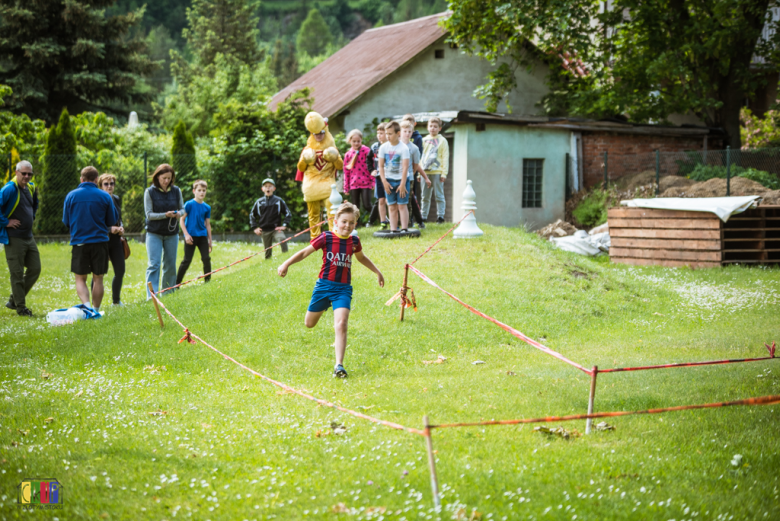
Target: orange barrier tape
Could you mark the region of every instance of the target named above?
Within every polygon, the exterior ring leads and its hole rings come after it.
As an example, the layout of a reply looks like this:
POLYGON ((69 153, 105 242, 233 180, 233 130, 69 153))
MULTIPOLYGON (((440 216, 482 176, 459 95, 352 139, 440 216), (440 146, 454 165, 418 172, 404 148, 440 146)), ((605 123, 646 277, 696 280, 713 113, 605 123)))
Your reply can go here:
POLYGON ((270 378, 250 368, 212 346, 195 334, 190 332, 186 326, 176 317, 167 308, 154 294, 152 296, 169 316, 185 331, 185 337, 180 342, 189 337, 198 341, 226 359, 252 374, 280 388, 327 407, 333 408, 356 417, 390 428, 403 431, 422 436, 430 435, 424 430, 417 429, 406 427, 400 424, 383 420, 360 413, 343 407, 332 402, 316 398, 288 385, 270 378))
POLYGON ((414 267, 410 265, 409 269, 417 275, 424 281, 443 292, 451 298, 468 309, 473 313, 490 321, 497 325, 511 334, 532 346, 550 355, 575 367, 588 374, 592 374, 592 370, 588 369, 558 353, 525 335, 521 332, 505 324, 467 304, 452 294, 448 292, 439 286, 427 276, 414 267))
MULTIPOLYGON (((226 269, 252 258, 266 251, 289 241, 305 233, 310 231, 312 227, 310 227, 302 231, 269 247, 243 258, 217 269, 176 285, 157 291, 156 294, 158 295, 170 290, 175 289, 205 277, 226 269)), ((317 224, 316 226, 320 226, 329 221, 325 220, 317 224)))
POLYGON ((599 413, 524 419, 508 420, 498 420, 464 423, 458 423, 435 425, 430 425, 429 428, 446 428, 499 425, 508 425, 534 423, 559 422, 564 421, 613 417, 643 414, 655 414, 675 411, 733 406, 767 405, 780 403, 780 395, 767 396, 750 398, 735 401, 670 407, 666 408, 631 411, 605 412, 599 413))
POLYGON ((456 223, 443 235, 414 260, 409 264, 412 265, 425 255, 430 251, 442 240, 449 234, 469 215, 475 211, 471 210, 464 215, 461 220, 456 223))

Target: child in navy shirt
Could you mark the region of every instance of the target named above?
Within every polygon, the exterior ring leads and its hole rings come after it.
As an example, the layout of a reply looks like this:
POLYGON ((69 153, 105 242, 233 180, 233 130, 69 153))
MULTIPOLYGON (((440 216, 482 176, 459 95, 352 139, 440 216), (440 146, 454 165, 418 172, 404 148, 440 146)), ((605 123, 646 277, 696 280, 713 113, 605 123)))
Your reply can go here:
MULTIPOLYGON (((204 202, 207 190, 207 183, 202 180, 198 180, 193 183, 194 199, 186 202, 183 209, 184 214, 179 221, 185 238, 184 256, 177 273, 176 285, 181 283, 192 261, 196 247, 200 252, 204 274, 211 272, 210 252, 212 251, 212 235, 210 222, 211 210, 210 206, 204 202)), ((210 282, 210 275, 205 276, 205 282, 210 282)))
POLYGON ((352 256, 377 275, 379 286, 384 287, 384 279, 381 272, 368 257, 363 254, 359 237, 351 235, 359 217, 359 211, 355 205, 345 201, 337 210, 334 220, 334 232, 328 231, 312 240, 311 244, 285 261, 278 269, 278 274, 282 277, 286 276, 289 266, 301 261, 317 250, 323 250, 323 262, 305 318, 305 325, 309 328, 315 327, 323 313, 332 305, 334 312, 335 346, 336 362, 333 375, 338 378, 347 378, 347 373, 343 365, 347 339, 348 322, 352 297, 351 274, 352 256))

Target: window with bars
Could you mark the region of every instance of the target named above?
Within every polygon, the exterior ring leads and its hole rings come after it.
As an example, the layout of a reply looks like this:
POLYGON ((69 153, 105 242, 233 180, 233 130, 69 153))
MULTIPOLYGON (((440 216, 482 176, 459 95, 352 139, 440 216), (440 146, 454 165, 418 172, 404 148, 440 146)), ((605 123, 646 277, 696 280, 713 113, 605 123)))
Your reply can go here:
POLYGON ((542 208, 543 159, 523 159, 522 199, 522 208, 542 208))

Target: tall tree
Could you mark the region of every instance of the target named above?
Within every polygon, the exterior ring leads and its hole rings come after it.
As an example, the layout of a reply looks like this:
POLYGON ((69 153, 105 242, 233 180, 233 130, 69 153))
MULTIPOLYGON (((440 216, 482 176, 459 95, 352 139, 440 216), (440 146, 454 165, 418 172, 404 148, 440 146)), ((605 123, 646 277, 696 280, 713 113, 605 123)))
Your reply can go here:
POLYGON ((330 29, 324 18, 318 9, 312 7, 300 28, 296 41, 298 51, 304 52, 310 56, 317 56, 325 52, 328 45, 334 40, 330 29))
POLYGON ((528 67, 532 63, 529 54, 534 47, 549 57, 551 65, 550 84, 553 92, 545 101, 546 108, 571 114, 602 117, 624 114, 634 121, 663 120, 673 113, 693 113, 708 125, 724 127, 732 147, 740 145, 739 112, 744 102, 767 77, 780 69, 780 31, 768 13, 769 0, 613 0, 608 10, 603 9, 604 2, 589 0, 452 0, 449 5, 454 13, 446 22, 452 41, 467 51, 501 64, 489 76, 485 85, 478 91, 492 111, 516 87, 515 74, 518 67, 528 67), (770 30, 768 40, 760 37, 765 26, 770 30))
POLYGON ((40 216, 37 222, 37 227, 40 233, 49 234, 64 234, 69 232, 61 221, 64 202, 68 192, 76 188, 79 183, 79 172, 77 162, 77 141, 76 134, 67 109, 63 109, 57 125, 53 125, 48 133, 44 150, 42 178, 40 182, 40 199, 41 207, 40 216))
POLYGON ((196 158, 196 150, 192 134, 188 131, 184 122, 180 120, 174 128, 171 153, 172 157, 172 164, 177 177, 177 182, 180 186, 187 187, 198 178, 198 172, 196 158))
POLYGON ((154 71, 157 65, 145 56, 145 45, 143 40, 128 37, 129 30, 138 24, 143 15, 143 8, 119 16, 106 16, 105 9, 113 4, 115 0, 54 0, 42 1, 4 0, 0 5, 0 60, 4 65, 0 73, 0 82, 9 85, 15 91, 7 104, 12 111, 54 122, 65 106, 75 113, 86 111, 104 110, 112 103, 138 103, 146 101, 149 95, 136 88, 144 76, 154 71))
POLYGON ((183 30, 182 34, 193 54, 197 64, 203 66, 213 63, 218 53, 231 57, 243 63, 251 64, 261 59, 262 55, 257 45, 258 33, 258 21, 255 2, 247 0, 193 0, 192 7, 187 9, 188 27, 183 30))

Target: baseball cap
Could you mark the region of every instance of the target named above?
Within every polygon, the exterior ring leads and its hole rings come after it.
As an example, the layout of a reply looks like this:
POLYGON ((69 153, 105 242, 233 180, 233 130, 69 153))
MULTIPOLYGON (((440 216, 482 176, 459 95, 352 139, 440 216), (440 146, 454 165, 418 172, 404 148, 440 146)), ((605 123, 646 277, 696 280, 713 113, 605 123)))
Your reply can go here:
POLYGON ((276 186, 274 180, 270 178, 265 178, 267 179, 263 180, 262 185, 264 185, 267 183, 274 184, 272 185, 276 186))

